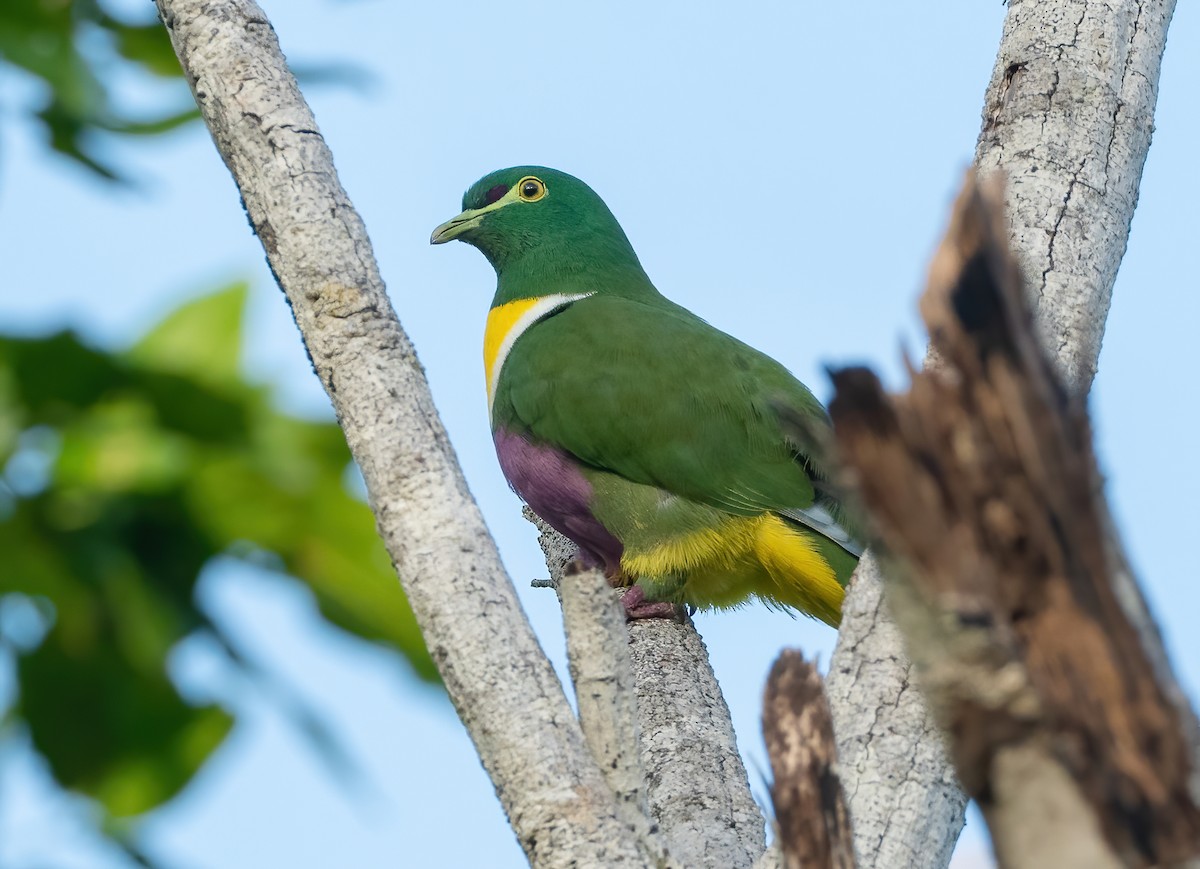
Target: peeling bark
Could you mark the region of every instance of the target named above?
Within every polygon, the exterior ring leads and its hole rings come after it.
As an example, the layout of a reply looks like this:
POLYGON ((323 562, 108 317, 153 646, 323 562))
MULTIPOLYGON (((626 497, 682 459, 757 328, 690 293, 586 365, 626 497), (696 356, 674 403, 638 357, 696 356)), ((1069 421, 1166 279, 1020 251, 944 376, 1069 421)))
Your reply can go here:
POLYGON ((773 776, 771 792, 785 869, 854 869, 855 863, 849 815, 837 771, 836 749, 829 710, 818 671, 796 650, 784 650, 771 669, 764 697, 763 730, 773 776))
POLYGON ((900 562, 890 568, 892 601, 926 694, 947 732, 960 781, 985 812, 1001 865, 1015 867, 1169 866, 1200 855, 1200 813, 1190 795, 1191 735, 1134 624, 1127 618, 1109 572, 1108 527, 1084 403, 1065 389, 1039 346, 1019 269, 1009 253, 1001 183, 978 188, 972 174, 956 207, 946 239, 934 259, 921 309, 941 365, 914 375, 908 394, 889 398, 866 368, 835 372, 836 397, 831 406, 838 447, 883 547, 900 562))
MULTIPOLYGON (((1086 394, 1094 375, 1115 276, 1125 249, 1151 135, 1161 61, 1175 0, 1132 0, 1115 5, 1099 0, 1011 0, 994 72, 986 92, 976 162, 982 173, 1003 169, 1009 180, 1007 195, 1011 245, 1034 296, 1034 314, 1041 338, 1073 392, 1086 394)), ((922 854, 920 866, 946 867, 962 822, 963 799, 947 760, 938 759, 934 724, 910 686, 911 673, 902 641, 881 601, 878 568, 863 564, 849 590, 827 685, 862 866, 910 865, 914 854, 922 854), (922 777, 913 781, 905 745, 917 747, 922 777), (864 651, 882 667, 861 667, 857 658, 864 651), (884 703, 887 697, 904 698, 892 707, 884 703)), ((1159 675, 1169 671, 1161 641, 1144 601, 1119 551, 1111 550, 1117 594, 1141 634, 1159 675)), ((1200 744, 1200 731, 1181 694, 1174 699, 1196 744, 1200 744)))

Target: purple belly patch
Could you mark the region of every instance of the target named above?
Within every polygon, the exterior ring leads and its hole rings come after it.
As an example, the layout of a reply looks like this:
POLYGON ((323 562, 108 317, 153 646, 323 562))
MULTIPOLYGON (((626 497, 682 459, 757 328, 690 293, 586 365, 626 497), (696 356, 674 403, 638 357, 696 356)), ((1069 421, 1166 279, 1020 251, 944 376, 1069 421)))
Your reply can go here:
POLYGON ((576 461, 567 453, 552 446, 533 444, 521 436, 501 430, 494 431, 494 441, 501 468, 510 485, 529 507, 551 526, 574 542, 580 549, 580 554, 594 566, 603 566, 610 577, 619 571, 623 546, 591 513, 592 486, 580 471, 576 461))

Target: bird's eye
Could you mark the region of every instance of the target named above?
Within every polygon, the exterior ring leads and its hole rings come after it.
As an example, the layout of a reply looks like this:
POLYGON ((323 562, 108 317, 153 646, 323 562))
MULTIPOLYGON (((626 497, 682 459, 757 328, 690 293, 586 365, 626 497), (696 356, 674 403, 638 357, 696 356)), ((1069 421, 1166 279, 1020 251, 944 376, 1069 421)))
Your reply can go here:
POLYGON ((519 195, 522 200, 529 202, 534 202, 539 200, 546 195, 546 185, 539 179, 532 176, 528 176, 519 182, 519 195))

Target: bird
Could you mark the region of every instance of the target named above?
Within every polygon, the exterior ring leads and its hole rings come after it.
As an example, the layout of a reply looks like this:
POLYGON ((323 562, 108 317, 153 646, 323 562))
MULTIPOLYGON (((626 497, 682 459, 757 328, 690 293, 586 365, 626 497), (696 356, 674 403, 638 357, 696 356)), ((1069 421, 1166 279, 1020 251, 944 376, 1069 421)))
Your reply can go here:
POLYGON ((665 616, 681 605, 700 610, 733 609, 753 600, 837 626, 846 585, 863 549, 817 455, 816 440, 831 425, 822 404, 781 363, 720 330, 660 293, 648 277, 624 231, 606 204, 586 183, 564 172, 540 166, 520 166, 488 173, 465 191, 461 213, 433 230, 431 245, 458 240, 478 248, 494 268, 498 282, 486 321, 483 352, 488 411, 499 465, 510 486, 534 512, 578 547, 577 566, 601 568, 615 586, 632 586, 623 598, 629 618, 665 616))

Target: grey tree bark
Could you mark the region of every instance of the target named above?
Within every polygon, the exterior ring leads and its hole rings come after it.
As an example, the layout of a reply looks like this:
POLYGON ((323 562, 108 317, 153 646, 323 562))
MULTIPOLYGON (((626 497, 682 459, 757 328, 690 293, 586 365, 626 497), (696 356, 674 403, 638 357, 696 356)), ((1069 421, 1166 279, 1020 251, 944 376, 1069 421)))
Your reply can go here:
POLYGON ((859 867, 917 866, 947 867, 962 828, 966 800, 944 751, 941 735, 918 689, 901 634, 884 603, 884 581, 877 560, 868 551, 860 563, 843 606, 843 620, 825 684, 837 740, 840 774, 850 813, 859 867))
MULTIPOLYGON (((619 719, 623 710, 632 713, 636 721, 621 720, 615 729, 636 734, 638 757, 635 764, 642 775, 650 816, 665 838, 672 858, 687 866, 750 867, 765 849, 765 819, 752 796, 729 713, 703 643, 690 620, 647 619, 621 628, 622 648, 627 645, 634 691, 630 696, 618 699, 608 678, 602 687, 619 719)), ((611 657, 612 651, 594 647, 586 652, 574 645, 580 637, 593 634, 597 608, 578 607, 569 599, 579 591, 571 584, 578 578, 562 574, 576 547, 526 509, 525 515, 540 529, 539 541, 563 603, 565 627, 572 661, 585 657, 593 662, 611 657)), ((634 765, 621 750, 605 752, 614 775, 634 765)), ((575 680, 580 711, 595 704, 581 696, 581 683, 575 680)))
POLYGON ((217 148, 238 184, 244 205, 291 307, 316 372, 324 385, 364 477, 376 520, 451 698, 475 745, 532 866, 675 866, 650 824, 638 816, 645 802, 686 865, 749 866, 764 847, 764 818, 753 801, 723 699, 695 630, 672 624, 637 629, 626 654, 614 654, 612 613, 586 604, 597 595, 582 582, 567 589, 564 611, 585 727, 580 725, 530 627, 450 448, 413 349, 391 308, 363 225, 338 181, 330 153, 290 72, 268 21, 252 0, 158 0, 158 7, 217 148), (622 701, 609 717, 602 708, 609 700, 622 701), (680 745, 689 746, 684 762, 674 763, 680 745), (644 763, 646 791, 636 786, 644 763))
MULTIPOLYGON (((1094 0, 1010 0, 995 69, 986 93, 976 162, 982 172, 1001 170, 1007 174, 1010 239, 1031 289, 1041 336, 1070 385, 1086 393, 1094 376, 1116 272, 1125 250, 1151 134, 1161 61, 1175 0, 1128 0, 1115 4, 1094 0)), ((860 866, 907 866, 920 853, 920 866, 946 867, 961 827, 964 799, 940 746, 937 731, 918 693, 911 690, 913 675, 900 635, 880 601, 882 592, 877 567, 865 559, 847 596, 838 644, 831 660, 828 689, 860 866)), ((1160 642, 1137 587, 1129 578, 1121 595, 1142 628, 1152 654, 1166 665, 1160 642)))
MULTIPOLYGON (((481 755, 519 840, 534 866, 654 865, 656 849, 631 830, 523 613, 444 434, 418 361, 387 300, 365 229, 337 180, 330 153, 286 66, 270 24, 252 0, 155 0, 215 142, 238 184, 243 200, 364 475, 379 527, 454 703, 481 755)), ((1092 378, 1113 278, 1124 248, 1149 137, 1161 54, 1172 1, 1126 2, 1116 9, 1095 0, 1012 0, 996 73, 989 90, 978 163, 1008 170, 1014 245, 1041 288, 1038 317, 1071 380, 1085 389, 1092 378)), ((851 590, 830 678, 830 697, 860 866, 946 865, 961 823, 961 803, 916 690, 901 644, 880 604, 880 580, 868 558, 851 590)), ((725 784, 733 834, 715 851, 705 837, 698 858, 745 866, 761 849, 761 815, 749 809, 740 762, 725 784)), ((684 708, 709 721, 723 752, 734 752, 727 711, 714 684, 690 700, 675 701, 659 713, 670 717, 684 708)), ((666 653, 686 647, 658 633, 652 643, 654 663, 673 688, 697 678, 688 668, 706 661, 699 640, 672 662, 666 653)), ((686 809, 663 828, 671 845, 714 833, 686 809)), ((642 745, 650 807, 656 807, 655 748, 642 745)), ((634 632, 634 675, 654 676, 653 668, 639 664, 638 632, 634 632)), ((639 717, 662 692, 639 688, 639 717)))
POLYGON ((625 823, 553 671, 528 623, 448 442, 418 360, 388 301, 365 228, 338 181, 331 155, 285 61, 269 22, 253 0, 157 0, 158 9, 219 152, 236 180, 245 208, 289 303, 316 372, 325 387, 364 478, 380 530, 450 696, 485 765, 519 841, 534 866, 656 866, 660 859, 625 823))

